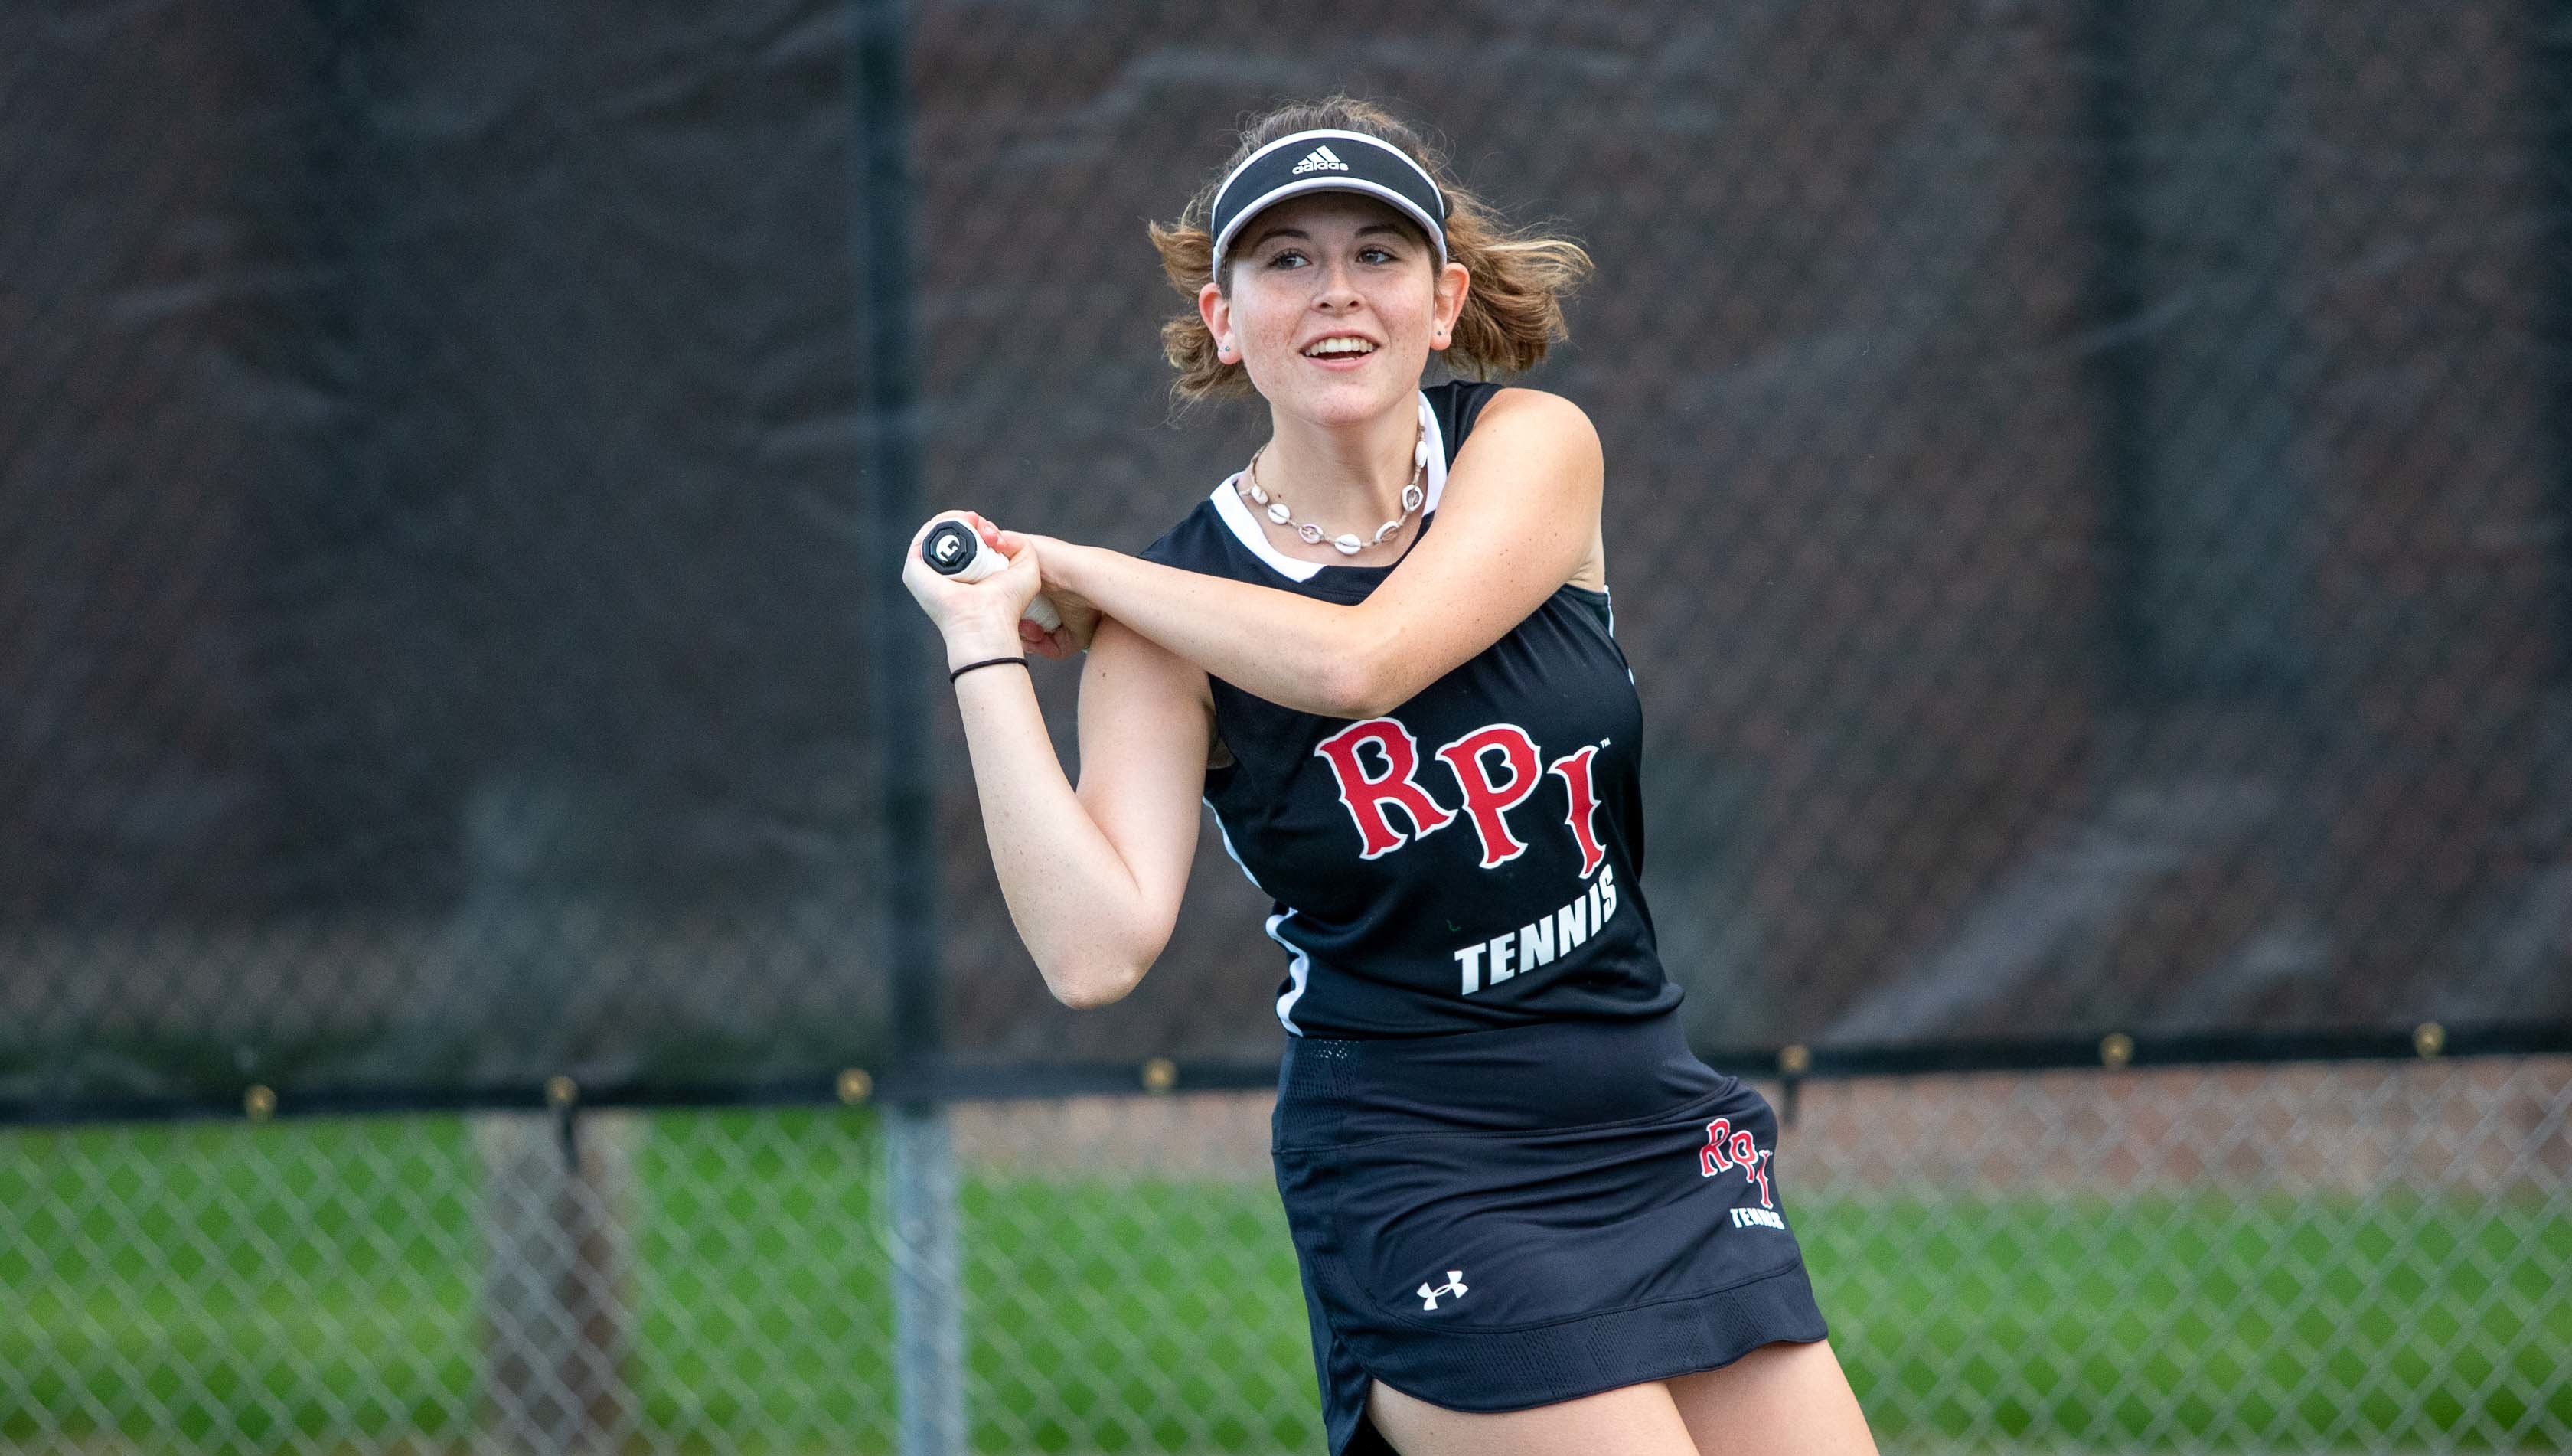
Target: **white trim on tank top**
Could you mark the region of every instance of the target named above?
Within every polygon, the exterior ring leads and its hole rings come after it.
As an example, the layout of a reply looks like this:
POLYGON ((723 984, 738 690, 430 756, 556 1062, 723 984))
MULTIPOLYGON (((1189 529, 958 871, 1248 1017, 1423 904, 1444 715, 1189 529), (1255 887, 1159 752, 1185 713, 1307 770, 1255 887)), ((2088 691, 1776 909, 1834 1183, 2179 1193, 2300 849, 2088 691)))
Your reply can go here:
MULTIPOLYGON (((1292 1009, 1307 990, 1310 968, 1309 954, 1279 936, 1279 927, 1298 912, 1290 907, 1267 918, 1264 928, 1267 936, 1290 953, 1289 988, 1279 997, 1276 1008, 1278 1018, 1288 1034, 1299 1036, 1305 1035, 1292 1019, 1292 1009)), ((1223 849, 1255 891, 1264 897, 1269 895, 1237 854, 1220 813, 1209 798, 1201 800, 1215 819, 1223 849)))
MULTIPOLYGON (((1242 472, 1236 472, 1218 484, 1209 497, 1229 530, 1262 562, 1292 581, 1307 581, 1331 563, 1294 558, 1277 549, 1237 488, 1242 472)), ((1424 391, 1418 397, 1424 439, 1431 445, 1424 479, 1425 501, 1422 510, 1423 519, 1438 507, 1447 475, 1446 443, 1434 409, 1424 391)))

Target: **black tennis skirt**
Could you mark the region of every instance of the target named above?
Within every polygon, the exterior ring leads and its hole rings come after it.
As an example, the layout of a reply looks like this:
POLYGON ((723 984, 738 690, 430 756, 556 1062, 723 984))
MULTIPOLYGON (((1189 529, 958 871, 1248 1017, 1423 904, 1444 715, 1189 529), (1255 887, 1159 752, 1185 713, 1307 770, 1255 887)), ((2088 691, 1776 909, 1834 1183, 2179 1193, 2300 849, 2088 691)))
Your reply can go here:
POLYGON ((1370 1379, 1446 1408, 1487 1413, 1523 1409, 1726 1364, 1771 1341, 1817 1341, 1827 1334, 1785 1213, 1772 1156, 1776 1117, 1756 1091, 1696 1061, 1671 1014, 1633 1023, 1572 1022, 1415 1039, 1364 1040, 1288 1039, 1273 1121, 1273 1159, 1302 1274, 1331 1453, 1379 1456, 1392 1450, 1364 1414, 1370 1379))

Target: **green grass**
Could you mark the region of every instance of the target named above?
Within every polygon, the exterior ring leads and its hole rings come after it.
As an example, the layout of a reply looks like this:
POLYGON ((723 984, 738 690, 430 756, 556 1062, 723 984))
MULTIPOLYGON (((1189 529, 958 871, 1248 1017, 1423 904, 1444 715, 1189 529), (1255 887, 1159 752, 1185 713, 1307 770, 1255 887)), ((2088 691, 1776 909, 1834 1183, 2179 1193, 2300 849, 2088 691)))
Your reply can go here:
MULTIPOLYGON (((2210 1445, 2248 1449, 2547 1445, 2572 1428, 2572 1218, 2506 1202, 2251 1202, 2212 1196, 2122 1201, 2009 1199, 1806 1203, 1793 1209, 1843 1358, 1885 1446, 2002 1435, 2056 1447, 2210 1445)), ((456 1118, 25 1132, 0 1136, 0 1448, 63 1436, 85 1446, 256 1452, 313 1444, 450 1450, 469 1444, 478 1404, 478 1160, 456 1118)), ((993 1451, 1313 1451, 1320 1443, 1300 1294, 1274 1193, 1261 1185, 1101 1178, 966 1182, 968 1376, 976 1446, 993 1451)), ((687 1450, 807 1452, 892 1448, 892 1295, 879 1238, 881 1148, 869 1116, 815 1111, 658 1117, 639 1148, 634 1347, 626 1369, 644 1427, 687 1450)))
POLYGON ((2557 1448, 2572 1417, 2572 1217, 2478 1200, 2243 1200, 2209 1197, 1834 1204, 1803 1210, 1799 1227, 1842 1357, 1880 1435, 1960 1437, 1990 1433, 2042 1443, 2379 1449, 2386 1445, 2557 1448))

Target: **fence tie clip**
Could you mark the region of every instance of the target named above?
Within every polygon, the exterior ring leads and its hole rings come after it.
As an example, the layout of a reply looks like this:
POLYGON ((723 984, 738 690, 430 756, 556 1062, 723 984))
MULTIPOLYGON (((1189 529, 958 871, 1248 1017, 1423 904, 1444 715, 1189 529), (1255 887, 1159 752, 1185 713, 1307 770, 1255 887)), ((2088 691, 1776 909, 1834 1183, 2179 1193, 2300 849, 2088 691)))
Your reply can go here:
POLYGON ((576 1114, 580 1089, 570 1076, 558 1074, 548 1079, 545 1085, 546 1098, 555 1115, 557 1137, 566 1173, 577 1176, 579 1168, 576 1114))

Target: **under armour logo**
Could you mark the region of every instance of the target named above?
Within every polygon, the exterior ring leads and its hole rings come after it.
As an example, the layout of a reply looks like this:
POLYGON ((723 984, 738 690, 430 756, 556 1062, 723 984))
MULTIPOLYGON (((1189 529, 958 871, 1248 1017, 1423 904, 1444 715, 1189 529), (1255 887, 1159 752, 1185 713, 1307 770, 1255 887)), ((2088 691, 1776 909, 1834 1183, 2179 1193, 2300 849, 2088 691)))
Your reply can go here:
POLYGON ((1324 145, 1317 148, 1306 156, 1293 170, 1292 175, 1301 175, 1321 170, 1350 171, 1350 166, 1337 157, 1328 146, 1324 145))
POLYGON ((1461 1297, 1468 1292, 1468 1287, 1462 1280, 1462 1270, 1451 1269, 1447 1271, 1447 1283, 1434 1287, 1425 1281, 1419 1285, 1417 1292, 1424 1300, 1424 1310, 1435 1310, 1438 1306, 1438 1298, 1442 1295, 1451 1295, 1461 1297))

